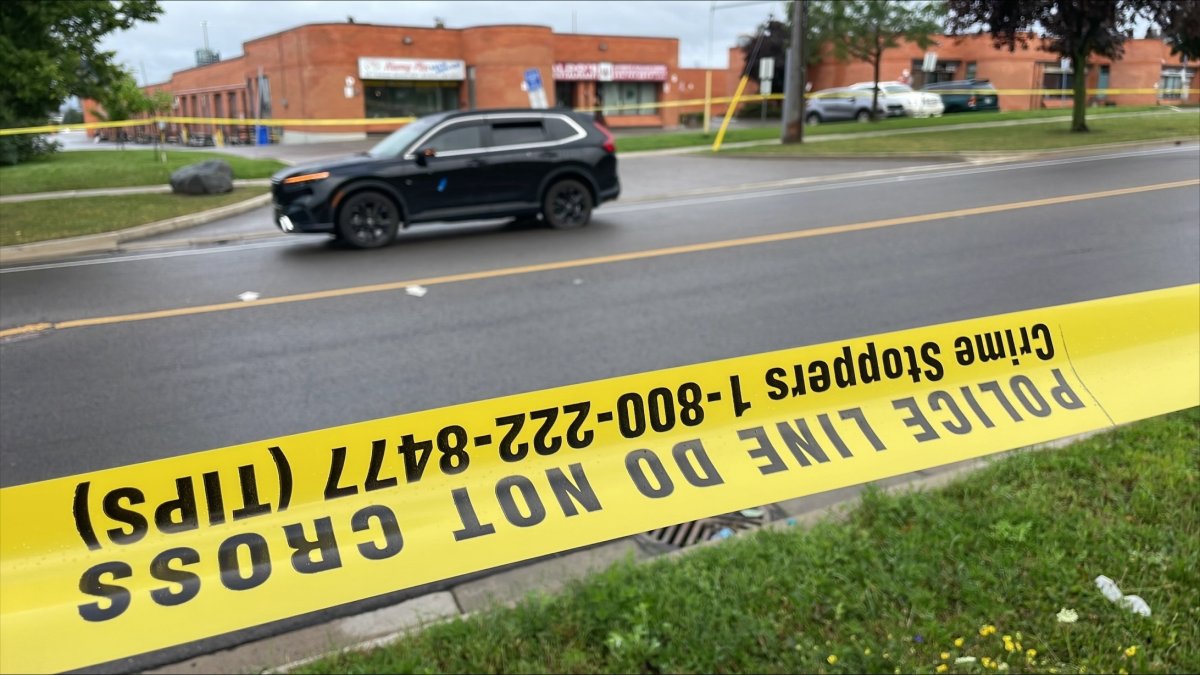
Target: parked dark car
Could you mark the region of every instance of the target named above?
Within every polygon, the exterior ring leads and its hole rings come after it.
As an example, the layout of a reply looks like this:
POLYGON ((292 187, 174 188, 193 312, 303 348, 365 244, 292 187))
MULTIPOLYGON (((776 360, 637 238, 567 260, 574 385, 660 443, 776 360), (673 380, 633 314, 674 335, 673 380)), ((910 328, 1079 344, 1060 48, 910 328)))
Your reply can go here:
POLYGON ((939 94, 942 98, 945 109, 945 113, 979 111, 1000 111, 998 93, 989 80, 983 79, 975 80, 965 80, 949 81, 926 85, 923 90, 939 94))
POLYGON ((586 226, 595 207, 620 195, 614 139, 607 129, 588 115, 564 110, 513 109, 445 112, 422 117, 398 130, 367 152, 352 157, 284 169, 271 178, 276 223, 283 231, 298 233, 327 232, 358 248, 380 247, 392 241, 401 227, 424 222, 443 222, 510 217, 538 218, 556 229, 586 226))

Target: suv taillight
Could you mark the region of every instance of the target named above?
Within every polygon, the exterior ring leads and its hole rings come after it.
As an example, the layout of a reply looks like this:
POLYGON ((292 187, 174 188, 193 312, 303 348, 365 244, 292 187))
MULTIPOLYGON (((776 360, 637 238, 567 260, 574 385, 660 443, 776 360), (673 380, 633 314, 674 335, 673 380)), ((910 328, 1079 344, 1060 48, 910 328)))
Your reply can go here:
POLYGON ((604 138, 603 149, 607 152, 611 153, 615 152, 615 139, 609 130, 601 123, 593 121, 595 128, 603 134, 604 138))

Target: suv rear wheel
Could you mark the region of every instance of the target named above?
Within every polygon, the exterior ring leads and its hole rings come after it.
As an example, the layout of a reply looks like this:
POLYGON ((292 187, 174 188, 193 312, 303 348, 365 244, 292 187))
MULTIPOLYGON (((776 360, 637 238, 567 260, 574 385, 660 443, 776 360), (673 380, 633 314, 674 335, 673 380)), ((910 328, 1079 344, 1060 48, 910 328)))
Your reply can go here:
POLYGON ((374 190, 368 190, 352 194, 342 206, 338 214, 337 231, 340 239, 357 248, 377 248, 390 243, 395 237, 400 225, 399 211, 392 199, 384 193, 374 190))
POLYGON ((865 109, 860 109, 855 116, 855 120, 860 123, 870 122, 871 117, 870 112, 865 109))
POLYGON ((589 222, 593 204, 592 197, 586 186, 576 180, 564 179, 553 184, 547 191, 543 201, 543 215, 546 223, 557 229, 569 229, 582 227, 589 222))

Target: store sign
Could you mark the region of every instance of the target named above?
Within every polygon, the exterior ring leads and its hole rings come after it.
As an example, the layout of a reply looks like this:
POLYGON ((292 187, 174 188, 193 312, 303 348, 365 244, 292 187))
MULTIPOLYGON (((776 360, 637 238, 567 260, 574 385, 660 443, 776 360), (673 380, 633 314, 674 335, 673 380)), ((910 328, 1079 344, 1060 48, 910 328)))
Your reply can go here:
POLYGON ((668 81, 668 68, 666 64, 599 63, 577 62, 559 62, 554 64, 552 73, 555 81, 668 81))
POLYGON ((360 79, 382 80, 465 80, 465 63, 461 60, 436 60, 359 57, 359 75, 360 79))

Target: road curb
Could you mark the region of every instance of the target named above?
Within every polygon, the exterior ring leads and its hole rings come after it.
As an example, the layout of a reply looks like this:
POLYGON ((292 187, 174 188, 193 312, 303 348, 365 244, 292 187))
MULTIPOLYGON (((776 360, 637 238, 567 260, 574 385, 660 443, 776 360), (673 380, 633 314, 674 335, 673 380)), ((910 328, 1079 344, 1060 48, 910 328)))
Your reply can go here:
POLYGON ((18 264, 77 255, 116 252, 122 243, 133 240, 204 224, 255 209, 271 202, 270 192, 243 201, 204 211, 159 221, 112 232, 17 245, 0 247, 0 265, 18 264))

